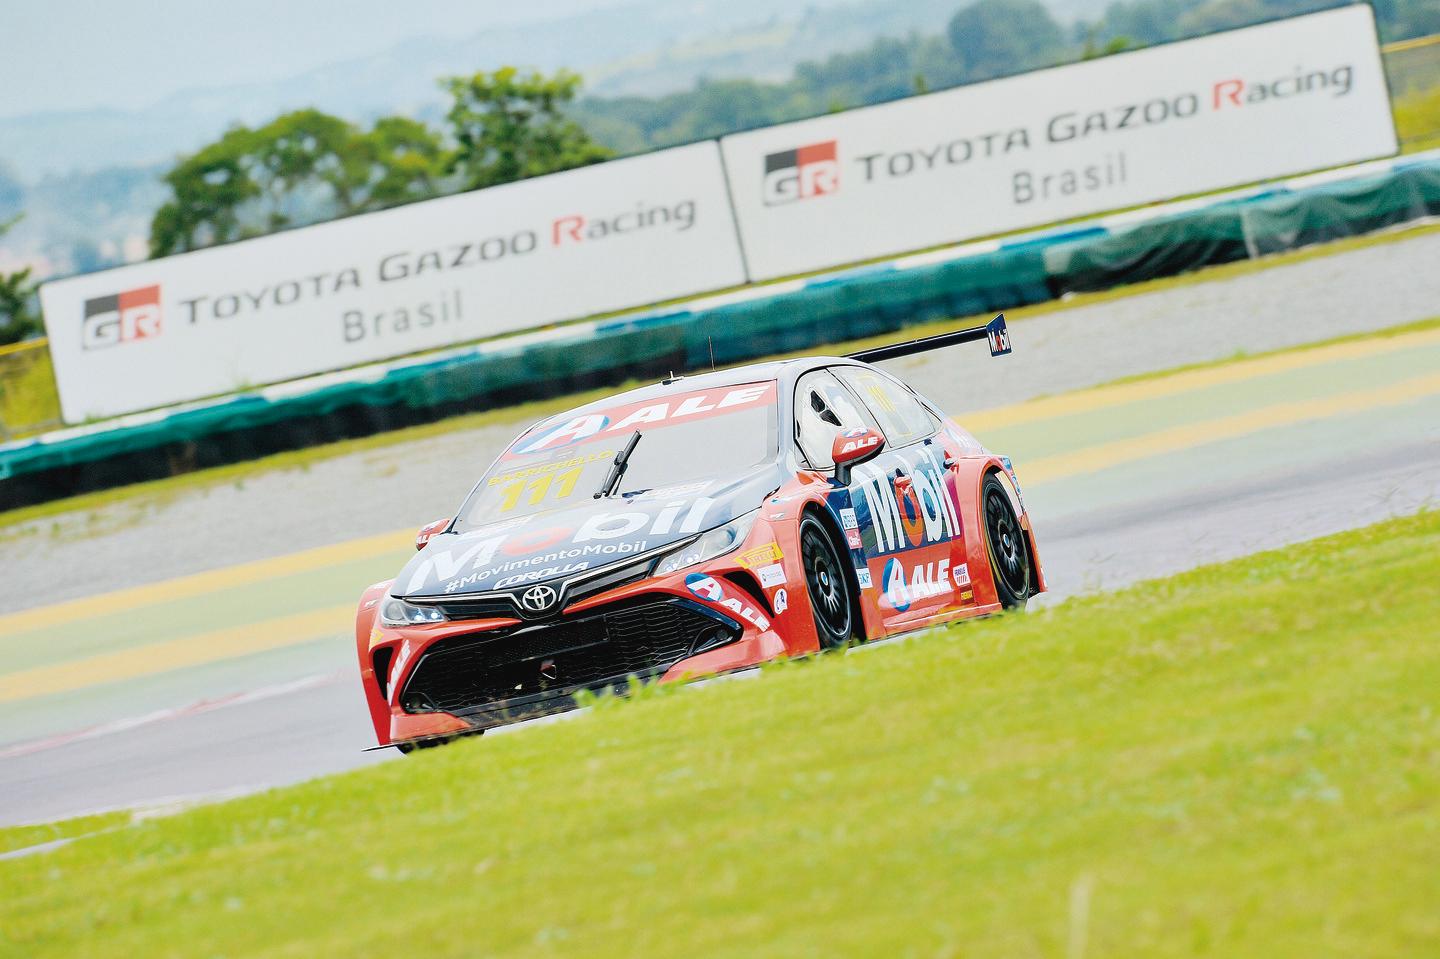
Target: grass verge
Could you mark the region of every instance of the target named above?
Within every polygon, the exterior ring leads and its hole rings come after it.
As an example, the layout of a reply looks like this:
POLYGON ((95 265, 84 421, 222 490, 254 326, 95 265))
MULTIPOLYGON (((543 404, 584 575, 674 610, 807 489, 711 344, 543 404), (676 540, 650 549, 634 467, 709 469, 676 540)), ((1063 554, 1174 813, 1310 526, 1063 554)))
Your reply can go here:
POLYGON ((853 654, 779 666, 756 681, 654 693, 517 735, 466 742, 392 763, 81 839, 53 852, 0 863, 0 946, 28 956, 113 955, 750 956, 1362 956, 1430 954, 1440 942, 1440 761, 1440 657, 1433 640, 1440 566, 1440 512, 1427 513, 1021 616, 1008 616, 853 654))
POLYGON ((129 811, 121 811, 74 818, 57 822, 0 828, 0 854, 65 839, 71 839, 124 825, 133 819, 129 811))

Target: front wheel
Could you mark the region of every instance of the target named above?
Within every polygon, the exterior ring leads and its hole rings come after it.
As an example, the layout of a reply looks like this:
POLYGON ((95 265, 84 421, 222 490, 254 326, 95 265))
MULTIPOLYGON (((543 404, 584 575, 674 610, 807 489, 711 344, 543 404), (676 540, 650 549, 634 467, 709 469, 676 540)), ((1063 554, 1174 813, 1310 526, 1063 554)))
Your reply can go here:
POLYGON ((994 472, 986 476, 981 488, 987 551, 998 598, 1004 609, 1024 608, 1030 593, 1031 573, 1028 540, 1020 525, 1005 488, 994 472))
POLYGON ((838 648, 848 643, 852 635, 852 605, 844 570, 831 538, 820 521, 811 515, 805 515, 800 524, 800 539, 802 560, 818 638, 822 649, 838 648))

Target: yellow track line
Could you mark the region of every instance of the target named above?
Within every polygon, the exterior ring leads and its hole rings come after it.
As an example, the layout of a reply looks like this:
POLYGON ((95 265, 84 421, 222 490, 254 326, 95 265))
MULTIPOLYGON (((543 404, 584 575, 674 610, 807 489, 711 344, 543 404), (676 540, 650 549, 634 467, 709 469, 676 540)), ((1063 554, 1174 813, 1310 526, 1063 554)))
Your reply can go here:
MULTIPOLYGON (((192 597, 265 580, 302 573, 350 561, 394 554, 401 559, 405 550, 413 550, 415 530, 402 530, 228 567, 137 587, 125 589, 18 612, 5 617, 7 631, 13 634, 32 629, 57 626, 80 620, 192 597)), ((357 584, 356 597, 366 584, 357 584)))
POLYGON ((1019 474, 1028 487, 1062 478, 1093 472, 1141 459, 1192 448, 1273 428, 1415 401, 1440 392, 1440 374, 1430 374, 1401 381, 1387 386, 1339 394, 1319 399, 1276 404, 1225 417, 1186 425, 1102 444, 1077 451, 1018 463, 1019 474))
POLYGON ((270 620, 113 652, 75 661, 38 667, 0 676, 0 703, 9 702, 77 690, 91 686, 199 665, 347 633, 353 628, 354 605, 347 604, 270 620))
POLYGON ((1440 328, 1386 337, 1350 341, 1173 374, 1160 378, 1093 388, 956 417, 970 431, 982 433, 1000 428, 1094 411, 1252 379, 1330 363, 1379 355, 1440 344, 1440 328))

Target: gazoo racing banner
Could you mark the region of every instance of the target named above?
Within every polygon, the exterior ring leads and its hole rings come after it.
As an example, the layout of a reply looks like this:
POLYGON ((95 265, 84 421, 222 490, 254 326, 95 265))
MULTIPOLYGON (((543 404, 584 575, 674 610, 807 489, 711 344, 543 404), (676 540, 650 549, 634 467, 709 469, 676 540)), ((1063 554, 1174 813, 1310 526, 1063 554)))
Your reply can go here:
POLYGON ((604 312, 740 284, 745 278, 716 142, 711 141, 45 284, 41 294, 63 415, 71 423, 185 401, 604 312))
POLYGON ((1357 5, 726 137, 722 145, 752 280, 766 279, 1389 155, 1398 148, 1371 6, 1357 5))

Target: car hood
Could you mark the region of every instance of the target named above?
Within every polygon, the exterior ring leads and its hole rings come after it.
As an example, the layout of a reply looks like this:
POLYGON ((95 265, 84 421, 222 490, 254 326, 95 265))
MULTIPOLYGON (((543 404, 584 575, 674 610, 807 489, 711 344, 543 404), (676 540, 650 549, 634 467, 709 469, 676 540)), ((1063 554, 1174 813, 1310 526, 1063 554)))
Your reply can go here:
POLYGON ((768 467, 733 481, 707 481, 653 489, 625 496, 586 501, 578 506, 534 514, 517 520, 499 521, 464 533, 435 535, 407 564, 392 585, 392 595, 414 598, 455 596, 512 589, 536 583, 567 578, 679 542, 756 509, 784 480, 780 466, 768 467))

